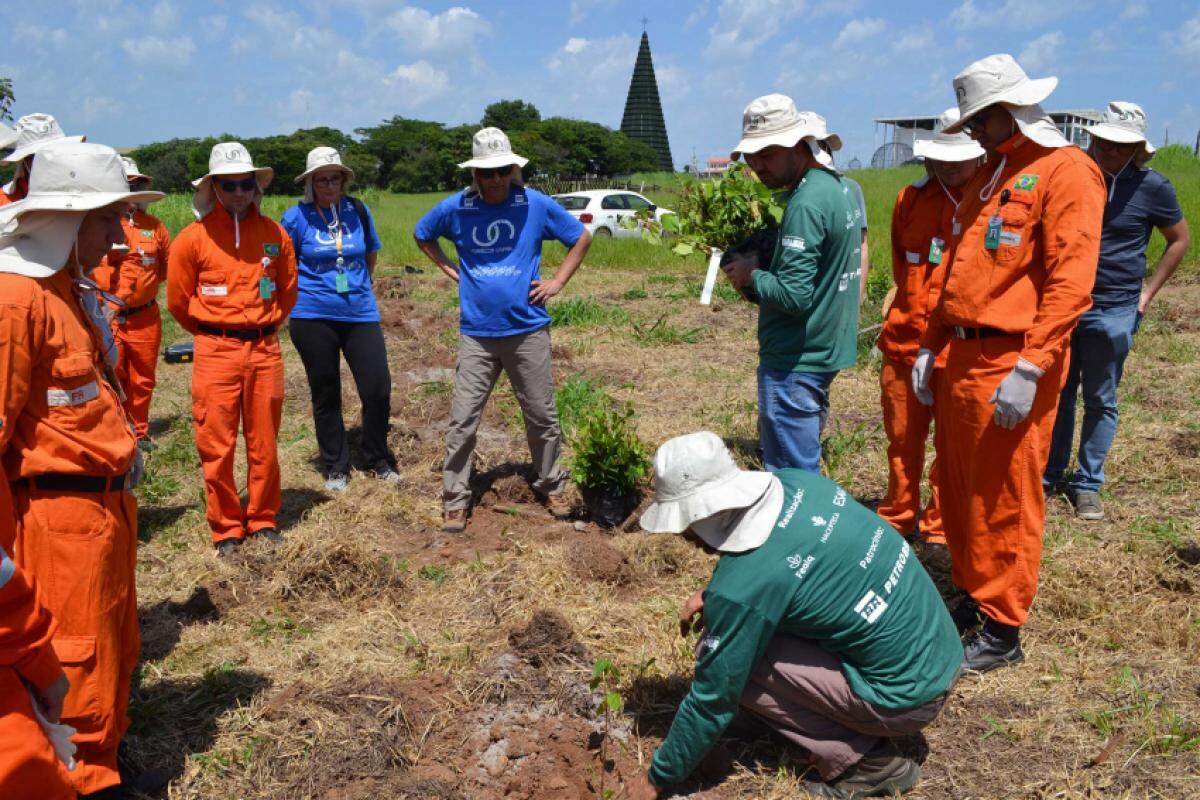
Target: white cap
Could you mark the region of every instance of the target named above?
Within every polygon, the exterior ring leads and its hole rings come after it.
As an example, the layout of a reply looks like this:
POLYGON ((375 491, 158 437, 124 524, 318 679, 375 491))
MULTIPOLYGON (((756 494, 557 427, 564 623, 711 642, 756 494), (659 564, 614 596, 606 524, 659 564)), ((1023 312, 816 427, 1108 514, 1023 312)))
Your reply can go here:
POLYGON ((832 164, 832 160, 818 145, 824 140, 832 151, 840 150, 842 144, 839 136, 828 132, 825 119, 820 115, 810 111, 799 112, 791 98, 781 94, 771 94, 754 99, 743 111, 742 138, 732 152, 730 158, 735 161, 744 154, 752 154, 771 146, 793 147, 801 140, 807 141, 811 152, 818 162, 827 167, 832 164))
POLYGON ((514 153, 509 139, 503 131, 497 128, 491 127, 479 130, 472 138, 472 158, 457 165, 462 169, 477 169, 495 168, 511 165, 524 167, 529 160, 514 153))
POLYGON ((240 142, 226 142, 214 145, 210 153, 208 174, 192 182, 196 189, 193 199, 193 209, 198 219, 202 219, 214 208, 215 200, 211 184, 212 178, 218 176, 254 173, 258 186, 256 201, 260 200, 262 191, 271 183, 274 173, 272 168, 255 166, 247 149, 240 142))
POLYGON ((647 531, 680 533, 691 527, 710 547, 725 552, 740 552, 758 547, 766 540, 782 506, 782 492, 778 480, 768 472, 744 471, 737 466, 720 437, 707 431, 676 437, 664 443, 656 452, 654 478, 655 500, 640 518, 641 527, 647 531), (728 525, 693 525, 723 512, 753 508, 754 514, 731 515, 728 525), (772 502, 759 503, 766 498, 772 502))
POLYGON ((959 112, 957 107, 951 107, 943 112, 938 119, 938 130, 930 140, 918 140, 913 144, 914 155, 930 160, 946 162, 957 162, 970 161, 985 156, 985 150, 967 134, 962 132, 951 134, 945 133, 945 129, 959 120, 959 112))
POLYGON ((83 142, 85 137, 81 136, 66 137, 56 120, 51 114, 35 113, 24 116, 17 120, 12 131, 15 135, 15 140, 10 143, 14 150, 2 160, 8 163, 19 162, 49 144, 56 142, 83 142))
POLYGON ((1039 104, 1051 94, 1057 85, 1058 78, 1030 79, 1012 56, 1008 54, 995 54, 979 60, 969 65, 953 79, 953 83, 960 119, 946 129, 946 133, 957 133, 970 118, 987 107, 999 103, 1015 106, 1031 106, 1039 104))
POLYGON ((103 145, 69 141, 42 148, 36 153, 27 197, 0 209, 0 271, 14 272, 32 277, 47 277, 62 269, 74 244, 79 226, 86 212, 118 202, 139 203, 156 201, 165 197, 161 192, 151 191, 130 192, 120 156, 113 149, 103 145))
POLYGON ((1146 132, 1148 121, 1145 113, 1141 107, 1133 103, 1122 101, 1111 101, 1102 116, 1101 121, 1087 129, 1091 135, 1112 142, 1126 144, 1139 142, 1143 144, 1146 156, 1152 155, 1156 150, 1147 139, 1146 132))

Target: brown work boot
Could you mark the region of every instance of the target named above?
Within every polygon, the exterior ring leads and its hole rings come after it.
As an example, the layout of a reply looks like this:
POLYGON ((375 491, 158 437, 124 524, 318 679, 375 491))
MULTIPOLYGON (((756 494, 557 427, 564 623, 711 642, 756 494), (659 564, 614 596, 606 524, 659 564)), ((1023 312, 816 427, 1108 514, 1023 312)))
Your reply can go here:
POLYGON ((562 520, 568 519, 571 515, 572 511, 572 505, 563 492, 546 495, 543 499, 543 503, 549 512, 555 519, 562 520))
POLYGON ((856 800, 874 797, 890 797, 906 793, 914 787, 920 776, 920 767, 917 762, 899 754, 889 739, 875 748, 851 768, 830 782, 805 781, 803 788, 814 797, 842 800, 856 800))
POLYGON ((466 509, 448 509, 443 511, 443 522, 441 530, 448 533, 461 533, 465 531, 467 520, 467 513, 466 509))

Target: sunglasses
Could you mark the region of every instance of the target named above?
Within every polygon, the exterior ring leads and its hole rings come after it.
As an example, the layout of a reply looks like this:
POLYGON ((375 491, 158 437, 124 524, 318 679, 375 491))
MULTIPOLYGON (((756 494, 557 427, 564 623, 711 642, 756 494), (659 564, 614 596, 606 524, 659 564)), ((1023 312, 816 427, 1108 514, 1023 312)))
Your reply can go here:
POLYGON ((249 177, 239 181, 227 180, 222 180, 218 182, 221 189, 227 193, 233 193, 239 190, 243 192, 250 192, 255 190, 257 186, 257 181, 255 177, 249 177))
POLYGON ((331 176, 327 176, 317 177, 313 179, 313 184, 324 186, 338 186, 342 184, 344 178, 340 175, 335 175, 331 176))
POLYGON ((475 171, 477 178, 490 179, 496 176, 502 177, 506 177, 510 175, 513 169, 512 165, 496 168, 477 168, 475 171))
POLYGON ((982 131, 986 126, 988 122, 997 110, 997 107, 993 105, 982 110, 973 116, 963 124, 963 130, 969 135, 973 135, 982 131))

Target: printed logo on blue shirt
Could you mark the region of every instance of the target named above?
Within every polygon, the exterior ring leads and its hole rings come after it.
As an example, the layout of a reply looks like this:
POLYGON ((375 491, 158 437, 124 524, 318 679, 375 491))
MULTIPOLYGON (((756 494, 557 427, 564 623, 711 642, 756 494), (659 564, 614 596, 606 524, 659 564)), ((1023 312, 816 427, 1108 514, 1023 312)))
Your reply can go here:
POLYGON ((507 238, 510 242, 516 238, 516 228, 510 220, 500 219, 491 222, 486 228, 486 240, 480 240, 480 226, 472 227, 471 235, 472 241, 480 248, 492 248, 500 241, 502 230, 507 228, 507 238))

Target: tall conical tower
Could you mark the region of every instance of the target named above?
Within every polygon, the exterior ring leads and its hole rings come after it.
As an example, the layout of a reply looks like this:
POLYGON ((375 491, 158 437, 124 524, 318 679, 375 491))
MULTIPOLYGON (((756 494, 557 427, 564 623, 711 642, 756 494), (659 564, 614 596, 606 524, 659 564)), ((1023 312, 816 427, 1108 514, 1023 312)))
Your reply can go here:
POLYGON ((642 36, 627 98, 620 130, 627 135, 649 145, 657 153, 658 169, 666 171, 674 171, 674 167, 661 106, 658 88, 653 65, 647 33, 644 31, 642 36))

